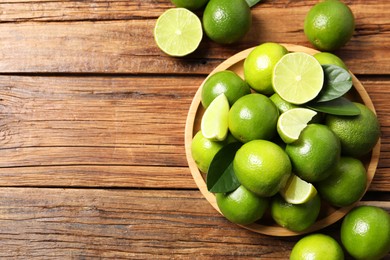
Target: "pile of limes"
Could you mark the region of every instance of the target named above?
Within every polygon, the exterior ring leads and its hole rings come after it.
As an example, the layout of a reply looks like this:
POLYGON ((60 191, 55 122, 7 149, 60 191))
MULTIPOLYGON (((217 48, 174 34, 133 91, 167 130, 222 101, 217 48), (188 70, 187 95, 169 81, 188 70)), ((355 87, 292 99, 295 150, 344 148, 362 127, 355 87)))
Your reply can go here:
POLYGON ((154 30, 154 35, 156 43, 161 50, 169 55, 178 57, 187 55, 195 51, 198 47, 203 37, 203 32, 213 41, 222 44, 230 44, 238 42, 246 35, 250 28, 252 23, 252 17, 250 7, 246 0, 171 0, 176 7, 167 10, 158 18, 154 30), (200 11, 203 10, 202 21, 194 11, 200 11))

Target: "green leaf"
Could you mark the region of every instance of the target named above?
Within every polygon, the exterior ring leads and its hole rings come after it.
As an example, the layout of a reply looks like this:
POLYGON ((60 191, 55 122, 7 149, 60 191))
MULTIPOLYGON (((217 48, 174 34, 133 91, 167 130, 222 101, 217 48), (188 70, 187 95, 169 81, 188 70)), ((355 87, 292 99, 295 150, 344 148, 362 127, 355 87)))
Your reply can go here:
POLYGON ((206 179, 206 184, 209 191, 215 193, 223 193, 232 191, 238 188, 240 184, 234 173, 233 166, 233 160, 237 150, 243 145, 238 142, 233 142, 223 147, 214 157, 210 165, 208 173, 206 179))
POLYGON ((342 97, 340 97, 330 101, 313 103, 307 104, 307 107, 317 111, 334 115, 351 116, 359 115, 360 111, 358 107, 352 102, 346 98, 342 97))
POLYGON ((319 95, 316 99, 316 102, 323 102, 332 100, 338 98, 342 96, 350 90, 353 84, 352 82, 352 78, 349 72, 343 68, 335 65, 322 65, 324 72, 324 85, 319 95))
POLYGON ((246 0, 246 1, 250 8, 251 7, 252 7, 261 1, 262 0, 246 0))

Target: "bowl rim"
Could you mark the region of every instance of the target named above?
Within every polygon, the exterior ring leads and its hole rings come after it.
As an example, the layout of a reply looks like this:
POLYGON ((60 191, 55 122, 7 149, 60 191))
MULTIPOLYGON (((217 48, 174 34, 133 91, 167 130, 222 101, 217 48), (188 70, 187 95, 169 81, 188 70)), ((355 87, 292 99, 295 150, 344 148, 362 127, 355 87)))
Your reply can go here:
MULTIPOLYGON (((222 215, 217 205, 215 195, 208 191, 203 175, 197 167, 195 162, 192 157, 191 152, 191 142, 195 132, 195 120, 199 110, 203 109, 201 102, 201 92, 204 82, 213 74, 219 71, 226 70, 242 62, 256 46, 237 53, 224 61, 220 64, 206 77, 197 90, 192 100, 187 116, 185 128, 185 149, 188 165, 193 178, 198 188, 202 194, 212 206, 216 210, 222 215)), ((272 236, 294 236, 317 231, 330 225, 338 221, 360 202, 361 197, 357 202, 349 206, 341 208, 336 208, 333 212, 321 219, 318 219, 312 226, 305 230, 300 232, 292 231, 277 225, 273 226, 267 225, 263 225, 257 222, 247 225, 237 225, 247 229, 259 233, 272 236)), ((381 142, 380 137, 370 154, 368 165, 365 165, 367 170, 367 182, 366 189, 363 196, 367 191, 375 174, 379 159, 381 142)), ((354 88, 364 104, 376 114, 376 110, 372 101, 364 87, 361 83, 351 71, 349 71, 352 77, 353 84, 354 88)), ((321 52, 308 47, 297 45, 280 43, 285 46, 289 52, 305 52, 312 55, 321 52)))

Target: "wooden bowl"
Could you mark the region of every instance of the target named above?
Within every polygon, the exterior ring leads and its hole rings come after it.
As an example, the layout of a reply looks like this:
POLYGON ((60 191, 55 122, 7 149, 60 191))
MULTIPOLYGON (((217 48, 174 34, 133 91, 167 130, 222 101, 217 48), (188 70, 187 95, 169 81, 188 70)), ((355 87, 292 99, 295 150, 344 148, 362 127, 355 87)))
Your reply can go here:
MULTIPOLYGON (((294 236, 319 230, 328 226, 339 220, 354 207, 356 203, 350 206, 342 208, 335 208, 323 202, 320 214, 316 222, 309 228, 302 232, 294 232, 280 226, 275 223, 268 212, 259 221, 249 225, 241 225, 242 227, 255 232, 273 236, 294 236)), ((193 159, 191 153, 191 142, 193 137, 200 129, 200 124, 204 109, 201 104, 201 90, 205 81, 204 80, 195 95, 192 102, 188 113, 185 130, 185 145, 186 155, 190 170, 195 181, 200 191, 208 201, 218 212, 222 214, 218 208, 214 194, 207 190, 205 179, 205 174, 200 172, 193 159)), ((227 70, 231 70, 237 73, 240 77, 244 78, 243 73, 243 63, 248 54, 254 49, 250 48, 234 55, 219 65, 211 72, 209 76, 219 71, 227 70)), ((348 93, 350 99, 357 102, 363 103, 373 111, 375 112, 374 106, 367 92, 357 78, 351 72, 354 87, 348 93)), ((362 159, 367 171, 367 190, 374 176, 378 163, 380 151, 380 139, 370 153, 362 159)), ((291 52, 305 52, 312 55, 319 51, 301 46, 286 44, 282 44, 291 52)))

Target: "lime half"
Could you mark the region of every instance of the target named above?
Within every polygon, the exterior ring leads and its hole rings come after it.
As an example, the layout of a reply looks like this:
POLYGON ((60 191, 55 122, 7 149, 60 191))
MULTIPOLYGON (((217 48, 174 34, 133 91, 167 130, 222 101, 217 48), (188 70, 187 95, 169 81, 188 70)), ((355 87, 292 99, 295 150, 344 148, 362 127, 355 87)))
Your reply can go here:
POLYGON ((201 123, 201 129, 203 136, 211 140, 216 141, 223 141, 227 137, 228 131, 228 125, 229 103, 227 97, 223 94, 218 95, 210 104, 207 108, 202 118, 201 123))
POLYGON ((280 115, 278 119, 277 126, 277 130, 280 136, 285 143, 291 143, 298 140, 300 134, 307 125, 317 113, 311 109, 303 108, 293 108, 288 110, 280 115))
POLYGON ((309 201, 316 196, 317 192, 316 188, 310 183, 307 182, 301 179, 297 176, 293 174, 292 174, 289 179, 286 185, 280 192, 281 196, 289 203, 294 204, 301 204, 305 203, 309 201))
POLYGON ((196 50, 200 43, 203 35, 202 27, 200 19, 192 12, 184 8, 171 8, 164 12, 157 20, 154 30, 154 38, 159 48, 168 55, 173 56, 181 57, 189 54, 196 50))
POLYGON ((322 89, 324 81, 324 73, 320 63, 311 55, 301 52, 297 52, 293 53, 290 53, 283 56, 274 67, 273 80, 273 85, 275 92, 279 94, 284 100, 293 104, 303 104, 314 99, 322 89))

